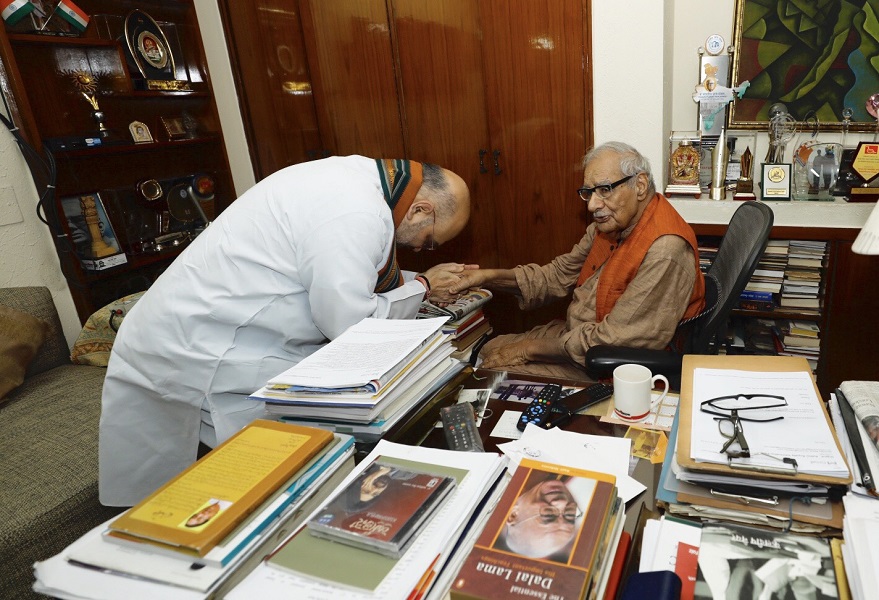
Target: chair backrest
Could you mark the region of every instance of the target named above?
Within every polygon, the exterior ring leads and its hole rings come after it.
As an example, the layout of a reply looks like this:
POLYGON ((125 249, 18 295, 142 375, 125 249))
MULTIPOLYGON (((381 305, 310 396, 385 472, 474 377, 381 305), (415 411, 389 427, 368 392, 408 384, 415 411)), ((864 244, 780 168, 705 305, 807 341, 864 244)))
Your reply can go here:
POLYGON ((741 294, 751 277, 767 245, 774 220, 774 214, 767 204, 756 201, 742 203, 735 212, 721 241, 716 257, 706 275, 706 288, 713 284, 716 288, 716 302, 714 308, 700 320, 691 337, 688 352, 696 354, 712 354, 717 352, 716 336, 720 331, 724 331, 730 312, 738 303, 741 294))

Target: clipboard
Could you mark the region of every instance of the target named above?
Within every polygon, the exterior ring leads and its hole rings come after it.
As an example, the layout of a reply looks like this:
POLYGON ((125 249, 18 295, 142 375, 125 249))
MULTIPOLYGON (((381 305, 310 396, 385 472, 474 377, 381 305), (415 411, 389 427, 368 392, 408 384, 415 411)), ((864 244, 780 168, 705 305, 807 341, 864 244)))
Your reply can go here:
MULTIPOLYGON (((695 507, 704 506, 710 508, 737 511, 748 513, 770 515, 781 518, 789 518, 791 513, 789 498, 779 498, 776 506, 756 502, 749 504, 730 498, 712 496, 709 488, 677 480, 670 466, 673 459, 671 454, 678 445, 678 435, 681 415, 678 413, 669 436, 669 447, 659 480, 656 493, 657 504, 664 503, 664 508, 674 514, 673 504, 687 504, 695 507)), ((816 504, 808 505, 798 502, 794 502, 792 514, 795 522, 826 527, 819 535, 825 535, 829 532, 842 531, 844 511, 842 501, 829 499, 826 508, 816 504)))
POLYGON ((679 464, 686 469, 697 471, 728 475, 746 476, 758 479, 804 481, 832 486, 849 486, 852 482, 851 470, 846 460, 826 407, 820 400, 820 393, 812 376, 812 381, 816 397, 821 405, 826 424, 849 471, 848 476, 844 477, 799 473, 795 475, 735 469, 725 464, 698 462, 691 458, 691 443, 694 370, 698 368, 763 372, 806 372, 812 374, 806 358, 799 357, 750 355, 684 355, 682 368, 679 413, 680 417, 680 426, 676 457, 679 464))

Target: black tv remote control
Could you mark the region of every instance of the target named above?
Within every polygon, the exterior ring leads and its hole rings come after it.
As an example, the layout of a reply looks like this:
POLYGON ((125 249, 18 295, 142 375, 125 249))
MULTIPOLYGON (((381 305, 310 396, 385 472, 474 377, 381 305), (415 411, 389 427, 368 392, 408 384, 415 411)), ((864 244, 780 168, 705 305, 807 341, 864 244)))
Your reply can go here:
POLYGON ((552 409, 561 396, 562 386, 558 384, 547 384, 538 394, 528 407, 522 413, 517 424, 517 430, 524 431, 529 422, 540 427, 544 427, 552 415, 552 409))
POLYGON ((458 451, 481 452, 485 450, 476 425, 475 413, 471 404, 466 402, 462 402, 441 409, 440 415, 446 440, 449 449, 458 451))
POLYGON ((555 404, 552 420, 546 427, 547 429, 563 424, 576 414, 587 408, 603 401, 613 395, 613 386, 608 384, 600 383, 595 383, 583 389, 573 393, 563 398, 555 404))

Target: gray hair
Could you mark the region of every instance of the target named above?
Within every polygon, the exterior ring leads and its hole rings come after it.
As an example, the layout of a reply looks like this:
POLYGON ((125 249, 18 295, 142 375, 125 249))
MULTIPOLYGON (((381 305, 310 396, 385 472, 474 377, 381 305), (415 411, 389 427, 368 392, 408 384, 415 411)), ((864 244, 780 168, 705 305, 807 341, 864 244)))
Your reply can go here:
POLYGON ((423 177, 422 186, 425 190, 432 201, 438 222, 446 222, 452 219, 456 211, 457 205, 457 200, 452 191, 443 169, 436 164, 428 163, 422 163, 423 177))
MULTIPOLYGON (((623 176, 630 176, 645 172, 648 179, 648 191, 651 196, 657 191, 648 159, 632 146, 623 142, 612 141, 594 147, 587 152, 582 161, 583 170, 595 158, 605 152, 613 152, 620 157, 619 167, 623 176)), ((634 178, 625 184, 634 186, 634 178)))

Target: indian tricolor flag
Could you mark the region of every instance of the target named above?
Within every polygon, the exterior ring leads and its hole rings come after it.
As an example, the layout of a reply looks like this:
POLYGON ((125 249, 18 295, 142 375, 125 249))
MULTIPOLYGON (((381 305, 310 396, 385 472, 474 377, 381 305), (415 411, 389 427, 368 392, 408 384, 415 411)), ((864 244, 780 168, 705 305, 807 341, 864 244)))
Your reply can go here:
POLYGON ((81 33, 85 30, 89 22, 89 16, 80 8, 70 0, 61 0, 56 8, 57 13, 81 33))
POLYGON ((28 0, 0 0, 0 11, 2 11, 2 19, 9 25, 14 25, 27 15, 33 11, 36 7, 28 0))

